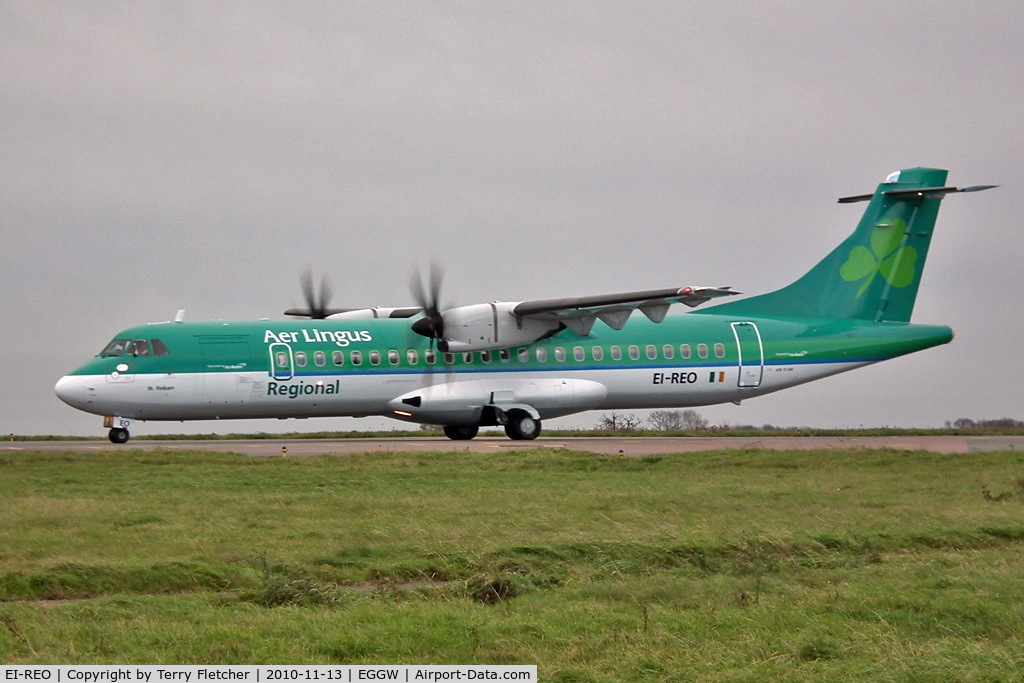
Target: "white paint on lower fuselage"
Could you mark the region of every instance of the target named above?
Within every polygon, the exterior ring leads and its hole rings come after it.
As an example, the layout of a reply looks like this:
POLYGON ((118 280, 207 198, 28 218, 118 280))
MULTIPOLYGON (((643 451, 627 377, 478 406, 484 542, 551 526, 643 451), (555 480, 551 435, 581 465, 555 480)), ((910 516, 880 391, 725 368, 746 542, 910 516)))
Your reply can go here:
POLYGON ((137 375, 132 382, 110 383, 104 375, 67 376, 57 384, 58 395, 73 407, 99 415, 113 415, 142 420, 177 420, 330 417, 378 415, 393 416, 389 401, 417 389, 439 383, 467 381, 486 384, 494 392, 526 393, 530 382, 560 378, 595 381, 608 389, 603 403, 559 408, 559 416, 587 410, 681 408, 741 401, 867 365, 870 361, 838 363, 794 363, 766 365, 759 387, 738 387, 739 369, 735 365, 584 369, 514 370, 421 373, 369 372, 359 374, 335 373, 300 375, 287 380, 275 380, 263 372, 181 374, 172 377, 137 375))

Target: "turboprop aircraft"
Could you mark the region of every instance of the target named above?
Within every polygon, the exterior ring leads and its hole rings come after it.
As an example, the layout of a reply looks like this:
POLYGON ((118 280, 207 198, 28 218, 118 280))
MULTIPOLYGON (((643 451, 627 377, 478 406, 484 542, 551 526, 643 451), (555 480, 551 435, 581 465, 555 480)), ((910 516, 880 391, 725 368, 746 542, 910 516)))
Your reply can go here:
POLYGON ((308 308, 285 312, 307 320, 188 323, 182 319, 130 328, 120 333, 94 358, 56 383, 57 397, 77 409, 103 416, 112 443, 126 443, 132 421, 379 415, 409 422, 441 425, 450 439, 472 439, 481 426, 502 425, 510 439, 535 439, 544 420, 589 410, 675 408, 741 401, 949 342, 954 335, 950 327, 909 324, 940 202, 947 194, 982 190, 995 186, 949 187, 945 169, 913 168, 891 174, 873 193, 839 199, 840 203, 869 202, 855 232, 796 282, 774 292, 723 303, 683 315, 665 315, 675 302, 691 307, 738 294, 728 287, 691 286, 577 298, 475 304, 440 310, 441 275, 436 267, 416 290, 419 306, 401 309, 330 309, 324 287, 318 296, 309 278, 304 283, 308 308))

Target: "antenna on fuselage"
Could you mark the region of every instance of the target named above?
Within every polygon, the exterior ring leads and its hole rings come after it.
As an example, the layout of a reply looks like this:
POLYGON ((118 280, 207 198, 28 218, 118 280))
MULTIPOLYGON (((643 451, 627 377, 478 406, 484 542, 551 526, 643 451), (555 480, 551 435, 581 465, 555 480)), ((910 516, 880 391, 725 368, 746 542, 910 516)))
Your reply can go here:
POLYGON ((185 309, 179 309, 173 321, 177 323, 181 323, 184 321, 185 313, 185 309))

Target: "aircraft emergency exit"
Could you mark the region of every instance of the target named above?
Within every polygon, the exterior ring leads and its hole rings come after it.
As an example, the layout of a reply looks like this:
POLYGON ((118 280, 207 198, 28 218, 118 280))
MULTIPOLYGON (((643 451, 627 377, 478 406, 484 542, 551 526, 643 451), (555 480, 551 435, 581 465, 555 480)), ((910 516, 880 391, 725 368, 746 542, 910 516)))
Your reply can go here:
POLYGON ((332 309, 325 285, 317 292, 308 276, 303 283, 308 307, 286 311, 300 320, 187 323, 183 319, 131 328, 118 334, 97 356, 56 383, 58 398, 77 409, 103 416, 111 442, 126 443, 132 421, 384 416, 413 423, 439 424, 451 439, 473 439, 481 426, 502 425, 510 439, 536 439, 543 420, 590 410, 680 408, 741 401, 949 342, 954 334, 949 327, 909 323, 941 200, 948 194, 983 190, 994 186, 946 187, 946 170, 913 167, 890 175, 873 193, 839 199, 840 203, 869 202, 855 232, 797 281, 775 292, 722 303, 681 315, 667 315, 673 303, 693 307, 738 294, 729 287, 688 286, 598 296, 515 302, 495 302, 440 309, 441 273, 435 266, 414 288, 419 306, 406 308, 332 309))

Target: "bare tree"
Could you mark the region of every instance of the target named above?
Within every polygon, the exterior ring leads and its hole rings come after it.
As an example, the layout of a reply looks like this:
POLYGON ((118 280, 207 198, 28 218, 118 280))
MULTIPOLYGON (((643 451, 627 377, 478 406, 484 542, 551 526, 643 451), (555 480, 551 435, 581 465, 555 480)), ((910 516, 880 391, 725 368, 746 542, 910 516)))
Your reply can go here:
POLYGON ((683 430, 683 421, 680 411, 668 410, 658 410, 651 412, 648 418, 649 422, 655 430, 671 432, 683 430))
POLYGON ((710 426, 708 420, 695 410, 689 409, 682 411, 683 429, 692 430, 701 430, 706 429, 710 426))
POLYGON ((623 415, 614 411, 609 415, 604 413, 598 422, 595 426, 595 429, 609 431, 637 431, 642 429, 643 420, 634 414, 623 415))
POLYGON ((707 429, 709 425, 708 420, 692 409, 688 409, 681 411, 671 411, 665 410, 653 411, 648 418, 654 428, 663 431, 676 431, 699 430, 707 429))

